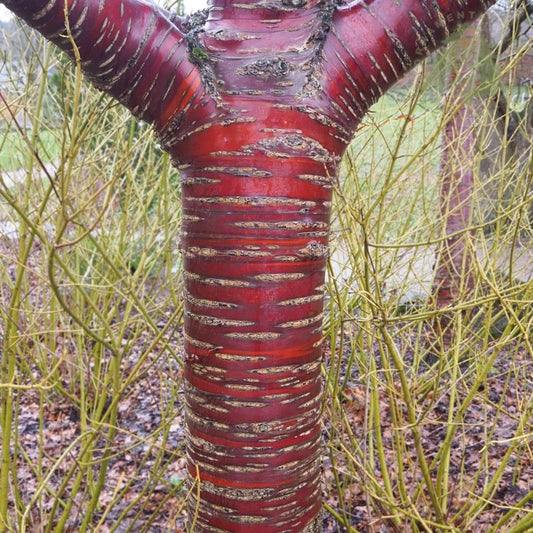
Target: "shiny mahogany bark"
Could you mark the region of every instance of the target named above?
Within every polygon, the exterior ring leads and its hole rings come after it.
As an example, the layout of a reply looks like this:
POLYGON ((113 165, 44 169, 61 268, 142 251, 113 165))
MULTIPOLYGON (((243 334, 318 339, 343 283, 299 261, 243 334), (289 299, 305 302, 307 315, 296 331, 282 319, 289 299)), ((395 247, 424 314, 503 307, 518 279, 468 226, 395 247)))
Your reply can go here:
POLYGON ((460 22, 472 20, 489 5, 479 0, 424 0, 349 2, 322 0, 211 0, 210 9, 185 20, 137 0, 70 0, 68 6, 70 38, 65 29, 63 0, 11 0, 3 3, 72 55, 72 42, 76 42, 84 71, 94 83, 151 124, 182 175, 185 330, 185 387, 188 455, 191 478, 200 473, 200 501, 190 498, 189 516, 198 515, 194 531, 269 532, 321 531, 321 329, 332 188, 342 155, 364 113, 373 102, 420 59, 439 46, 460 22))

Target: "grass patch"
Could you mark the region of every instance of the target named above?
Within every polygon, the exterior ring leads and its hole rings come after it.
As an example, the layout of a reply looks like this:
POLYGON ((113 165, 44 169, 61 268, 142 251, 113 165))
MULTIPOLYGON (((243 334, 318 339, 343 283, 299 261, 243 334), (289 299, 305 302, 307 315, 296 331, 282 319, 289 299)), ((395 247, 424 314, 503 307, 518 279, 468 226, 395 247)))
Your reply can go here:
MULTIPOLYGON (((28 164, 28 144, 18 131, 11 128, 8 130, 0 131, 0 167, 3 172, 12 172, 17 170, 26 168, 28 164)), ((59 133, 45 130, 38 133, 35 137, 30 134, 26 134, 30 137, 34 137, 34 146, 40 155, 41 159, 44 163, 50 162, 58 159, 61 150, 59 133)))

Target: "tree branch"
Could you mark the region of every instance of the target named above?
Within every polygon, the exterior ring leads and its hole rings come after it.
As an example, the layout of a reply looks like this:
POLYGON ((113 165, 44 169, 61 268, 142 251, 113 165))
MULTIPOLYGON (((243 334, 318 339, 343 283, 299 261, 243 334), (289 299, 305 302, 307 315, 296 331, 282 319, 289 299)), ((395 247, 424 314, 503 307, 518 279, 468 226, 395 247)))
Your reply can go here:
POLYGON ((170 128, 176 129, 179 113, 195 99, 203 95, 201 78, 196 67, 188 59, 188 51, 183 28, 184 20, 141 0, 71 0, 67 3, 68 25, 65 20, 65 0, 2 0, 4 5, 72 57, 74 43, 80 58, 82 70, 95 86, 117 99, 135 115, 154 125, 161 136, 170 128))
POLYGON ((361 80, 357 84, 359 89, 364 88, 361 104, 365 107, 373 102, 418 62, 440 46, 459 25, 473 20, 487 9, 493 0, 433 0, 368 0, 349 3, 339 7, 333 21, 333 27, 342 47, 339 53, 354 78, 361 80))

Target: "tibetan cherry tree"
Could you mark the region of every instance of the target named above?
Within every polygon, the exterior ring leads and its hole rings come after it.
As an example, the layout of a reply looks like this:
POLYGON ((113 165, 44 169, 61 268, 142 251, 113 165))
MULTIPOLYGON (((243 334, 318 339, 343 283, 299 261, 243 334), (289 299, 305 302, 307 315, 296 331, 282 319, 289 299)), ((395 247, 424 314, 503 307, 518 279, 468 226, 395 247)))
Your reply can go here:
POLYGON ((191 497, 189 512, 196 517, 195 531, 282 532, 321 531, 321 485, 321 323, 332 187, 342 156, 366 110, 420 59, 439 46, 458 25, 473 19, 488 7, 489 0, 212 0, 208 9, 185 19, 141 0, 3 0, 3 4, 69 54, 97 87, 116 98, 136 116, 152 124, 163 148, 169 152, 182 177, 183 226, 182 241, 185 276, 185 355, 187 447, 190 475, 200 478, 199 501, 191 497))

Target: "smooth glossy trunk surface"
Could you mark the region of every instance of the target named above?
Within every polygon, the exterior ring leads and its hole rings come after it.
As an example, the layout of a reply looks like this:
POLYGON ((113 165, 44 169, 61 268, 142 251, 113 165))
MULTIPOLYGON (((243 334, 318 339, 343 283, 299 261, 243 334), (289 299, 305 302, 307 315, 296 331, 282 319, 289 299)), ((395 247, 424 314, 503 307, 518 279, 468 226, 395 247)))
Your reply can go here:
POLYGON ((190 154, 183 166, 183 244, 185 263, 187 417, 191 475, 199 468, 203 479, 200 521, 213 525, 212 517, 218 513, 217 527, 230 531, 300 531, 320 510, 321 403, 320 350, 325 267, 327 256, 331 188, 330 179, 335 173, 339 143, 331 135, 330 127, 311 122, 306 114, 288 112, 265 102, 250 123, 222 129, 214 126, 209 141, 191 138, 180 152, 190 154))

